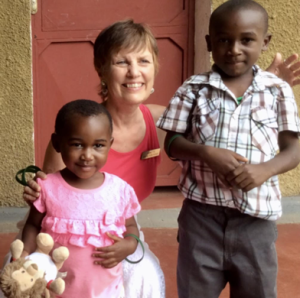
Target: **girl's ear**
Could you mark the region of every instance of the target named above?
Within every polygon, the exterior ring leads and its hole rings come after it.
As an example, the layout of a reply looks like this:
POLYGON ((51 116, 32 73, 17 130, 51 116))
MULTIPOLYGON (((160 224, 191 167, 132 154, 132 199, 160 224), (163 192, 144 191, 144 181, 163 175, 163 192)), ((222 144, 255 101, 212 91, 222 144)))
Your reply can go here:
POLYGON ((111 147, 114 141, 114 137, 111 137, 110 141, 110 145, 111 147))
POLYGON ((264 38, 264 43, 262 49, 262 51, 266 51, 268 48, 269 43, 270 43, 272 36, 273 35, 269 33, 268 32, 264 38))
POLYGON ((210 36, 208 35, 205 36, 207 47, 208 52, 211 52, 212 51, 211 44, 210 36))
POLYGON ((61 151, 60 152, 59 140, 59 136, 55 133, 54 133, 51 135, 51 139, 52 145, 56 152, 60 153, 61 151))

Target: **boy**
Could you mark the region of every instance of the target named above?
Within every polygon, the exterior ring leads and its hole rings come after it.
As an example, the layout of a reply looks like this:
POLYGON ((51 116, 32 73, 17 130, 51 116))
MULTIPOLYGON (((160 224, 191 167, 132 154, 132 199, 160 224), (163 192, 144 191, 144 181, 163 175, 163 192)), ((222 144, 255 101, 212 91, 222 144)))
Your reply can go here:
POLYGON ((215 62, 211 72, 190 77, 178 90, 166 110, 157 123, 158 127, 167 131, 165 149, 170 157, 180 160, 183 166, 179 187, 186 199, 179 216, 179 247, 177 276, 179 298, 217 298, 228 281, 230 285, 230 297, 235 298, 276 298, 277 259, 275 245, 277 234, 275 222, 281 215, 280 193, 277 175, 296 167, 300 159, 298 141, 299 127, 297 109, 292 91, 288 84, 269 73, 262 71, 255 64, 261 52, 266 50, 271 37, 268 33, 268 15, 264 8, 256 2, 248 0, 241 1, 230 0, 218 7, 211 16, 208 35, 205 40, 215 62), (276 155, 279 144, 280 153, 276 155))

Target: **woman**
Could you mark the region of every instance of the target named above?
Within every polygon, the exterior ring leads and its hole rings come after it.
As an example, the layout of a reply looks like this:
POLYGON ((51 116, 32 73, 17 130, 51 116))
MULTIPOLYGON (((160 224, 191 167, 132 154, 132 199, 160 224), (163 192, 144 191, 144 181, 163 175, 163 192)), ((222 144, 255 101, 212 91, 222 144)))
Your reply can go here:
MULTIPOLYGON (((158 71, 158 50, 155 38, 147 26, 136 24, 131 20, 116 23, 102 31, 95 41, 94 50, 94 62, 95 68, 101 80, 101 95, 104 104, 112 116, 114 142, 111 148, 106 165, 102 170, 117 175, 131 185, 134 189, 140 202, 150 195, 154 188, 157 170, 160 160, 160 155, 145 159, 141 156, 152 150, 158 149, 163 142, 164 134, 161 130, 156 130, 155 123, 165 107, 156 105, 141 105, 153 91, 154 78, 158 71)), ((145 242, 145 255, 143 261, 137 264, 133 264, 123 261, 124 283, 126 297, 142 297, 161 298, 165 297, 165 287, 164 276, 158 261, 145 242)), ((65 167, 60 155, 56 153, 50 141, 47 149, 43 169, 45 173, 55 172, 65 167)), ((139 246, 137 251, 127 258, 134 261, 141 257, 141 249, 139 246)), ((115 257, 118 262, 122 261, 128 254, 120 251, 115 257)), ((29 181, 30 188, 36 189, 37 185, 34 181, 29 181)), ((25 187, 25 192, 32 193, 29 187, 25 187)), ((24 194, 24 199, 30 199, 28 194, 24 194)), ((140 230, 140 237, 144 241, 142 232, 140 230)), ((104 253, 110 253, 109 246, 104 253)), ((117 246, 118 242, 113 245, 117 246)))
MULTIPOLYGON (((164 132, 155 129, 155 123, 164 110, 163 106, 143 104, 153 91, 154 78, 158 70, 158 51, 156 42, 151 32, 145 25, 136 24, 131 20, 127 21, 118 22, 110 26, 101 32, 94 45, 94 62, 95 68, 101 80, 101 90, 100 94, 104 101, 103 103, 112 116, 114 129, 114 142, 106 166, 103 170, 119 176, 133 186, 140 201, 144 200, 152 191, 155 185, 156 170, 160 160, 159 156, 143 160, 142 154, 158 148, 163 144, 164 132)), ((165 290, 164 277, 157 259, 146 244, 146 252, 144 260, 140 263, 133 265, 123 261, 126 297, 135 298, 142 298, 146 297, 157 298, 165 297, 165 290)), ((272 64, 270 70, 287 78, 291 85, 300 83, 297 79, 300 62, 292 64, 299 56, 294 55, 287 59, 285 65, 281 60, 281 56, 277 55, 272 64)), ((60 157, 54 150, 50 142, 47 150, 43 168, 45 173, 55 172, 65 167, 60 157)), ((27 187, 25 187, 23 196, 26 201, 31 201, 38 197, 39 186, 32 179, 27 187)), ((128 258, 134 260, 139 258, 140 250, 128 258)), ((42 178, 47 177, 43 172, 37 175, 42 178)), ((120 256, 116 256, 116 260, 121 261, 120 256)), ((120 253, 124 259, 124 253, 120 253)))

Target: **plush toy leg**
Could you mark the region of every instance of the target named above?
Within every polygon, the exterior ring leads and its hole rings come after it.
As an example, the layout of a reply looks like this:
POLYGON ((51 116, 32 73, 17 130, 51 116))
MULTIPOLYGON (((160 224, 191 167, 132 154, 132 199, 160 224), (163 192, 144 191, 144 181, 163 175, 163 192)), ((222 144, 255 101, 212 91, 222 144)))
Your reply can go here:
POLYGON ((43 233, 39 233, 37 236, 36 240, 37 246, 37 250, 35 251, 43 253, 48 255, 51 251, 54 245, 54 243, 53 239, 49 234, 43 233))
POLYGON ((16 239, 16 240, 12 242, 10 248, 12 256, 13 259, 15 260, 19 259, 23 251, 24 247, 24 245, 22 241, 18 239, 16 239))
POLYGON ((52 282, 48 287, 48 289, 57 295, 61 295, 64 292, 65 288, 65 283, 63 279, 59 278, 58 278, 52 282))
POLYGON ((57 270, 61 269, 62 266, 64 262, 69 256, 69 252, 68 248, 62 246, 58 248, 57 247, 54 251, 53 249, 52 256, 53 262, 54 262, 57 268, 57 270))
POLYGON ((45 289, 45 298, 51 298, 51 297, 50 293, 48 289, 45 289))

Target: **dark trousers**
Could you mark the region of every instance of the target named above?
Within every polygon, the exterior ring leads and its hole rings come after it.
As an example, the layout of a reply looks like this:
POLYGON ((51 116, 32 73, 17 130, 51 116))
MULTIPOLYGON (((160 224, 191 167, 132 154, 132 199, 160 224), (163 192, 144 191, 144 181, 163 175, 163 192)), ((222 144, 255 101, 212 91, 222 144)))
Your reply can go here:
POLYGON ((179 246, 177 272, 177 281, 179 298, 217 298, 228 281, 230 283, 230 298, 276 298, 277 258, 275 243, 277 236, 277 231, 275 222, 265 220, 243 214, 235 209, 208 205, 185 199, 178 219, 179 227, 179 246))

